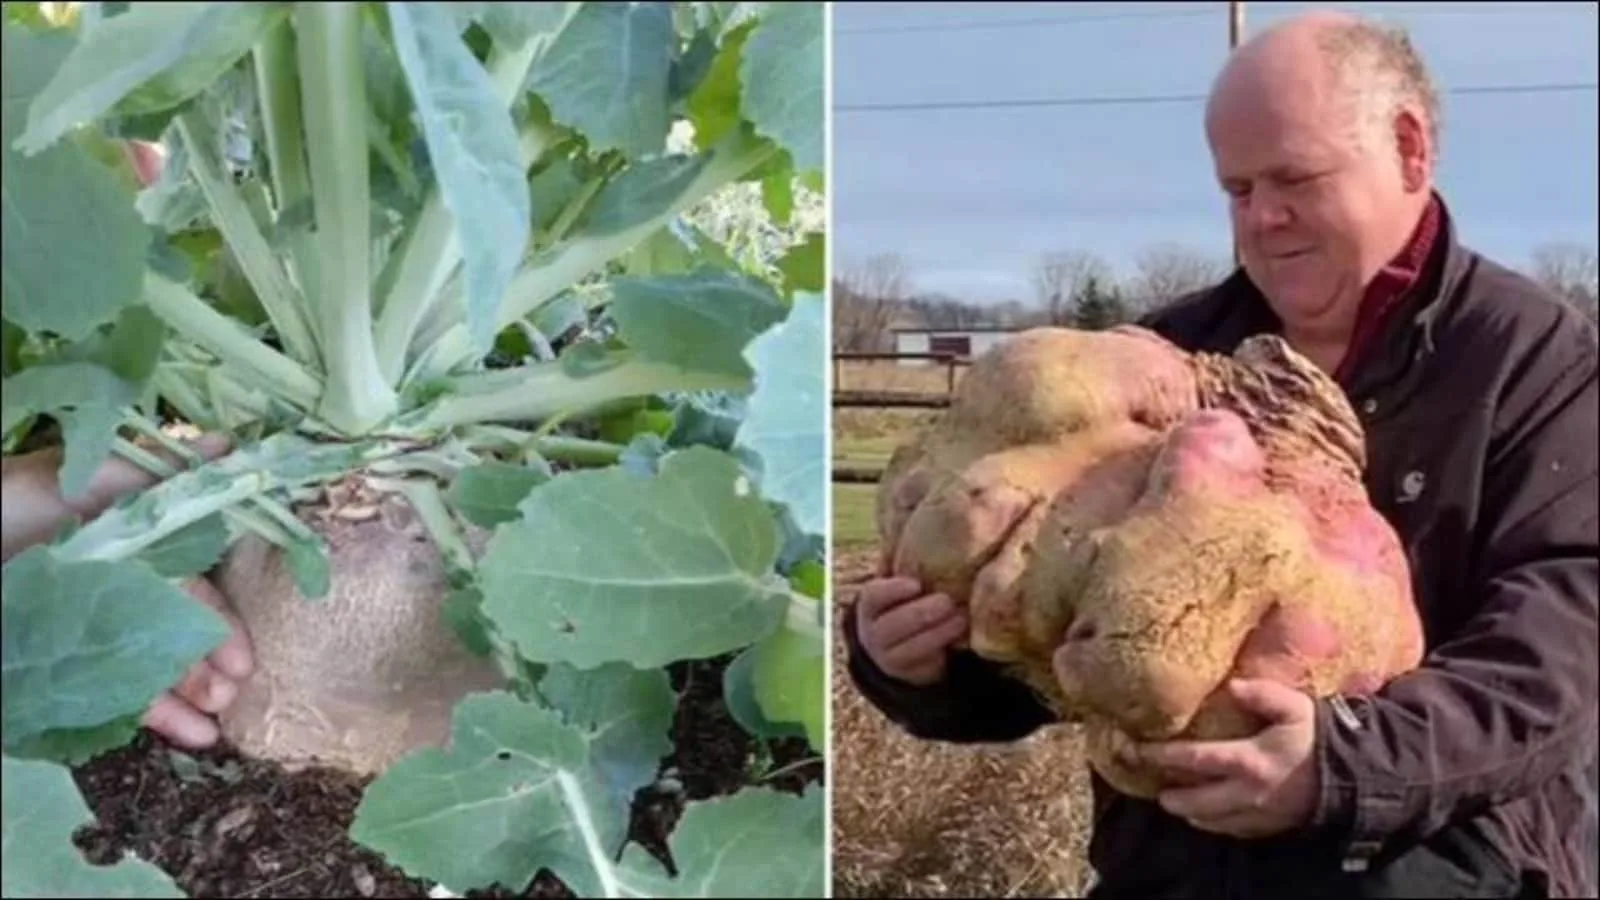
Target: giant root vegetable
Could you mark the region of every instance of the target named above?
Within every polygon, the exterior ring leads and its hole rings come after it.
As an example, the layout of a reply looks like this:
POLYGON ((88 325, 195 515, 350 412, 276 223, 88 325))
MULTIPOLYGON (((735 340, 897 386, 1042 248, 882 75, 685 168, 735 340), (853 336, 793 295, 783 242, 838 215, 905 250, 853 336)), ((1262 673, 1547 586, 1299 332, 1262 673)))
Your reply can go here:
POLYGON ((1223 739, 1248 735, 1260 726, 1225 693, 1229 677, 1267 677, 1317 696, 1370 693, 1421 661, 1422 632, 1411 594, 1407 563, 1396 533, 1368 502, 1362 482, 1366 451, 1360 424, 1336 383, 1274 335, 1249 338, 1231 356, 1185 352, 1151 332, 1130 326, 1098 333, 1046 327, 1025 332, 976 360, 940 422, 893 454, 880 486, 876 513, 886 569, 953 597, 969 611, 970 649, 1029 685, 1061 720, 1083 725, 1091 766, 1119 791, 1150 798, 1164 785, 1156 772, 1131 769, 1116 757, 1119 742, 1181 737, 1223 739))

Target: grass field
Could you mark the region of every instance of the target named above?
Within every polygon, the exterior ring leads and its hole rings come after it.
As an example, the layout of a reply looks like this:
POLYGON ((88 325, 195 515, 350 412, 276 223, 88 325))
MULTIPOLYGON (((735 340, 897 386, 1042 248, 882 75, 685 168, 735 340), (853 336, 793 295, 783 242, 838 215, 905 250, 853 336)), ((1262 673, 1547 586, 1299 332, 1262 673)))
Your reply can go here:
MULTIPOLYGON (((1082 896, 1088 885, 1084 851, 1091 815, 1087 773, 1077 732, 1070 728, 1049 729, 1013 745, 963 746, 914 740, 856 692, 845 665, 843 644, 835 627, 831 691, 833 706, 830 776, 833 786, 834 896, 1082 896)), ((876 486, 840 483, 833 486, 834 621, 851 614, 852 585, 871 573, 878 550, 874 511, 876 486)), ((881 468, 898 445, 913 439, 938 419, 938 411, 885 409, 839 409, 834 418, 834 461, 850 468, 881 468)), ((850 364, 837 387, 846 390, 910 390, 944 394, 943 368, 902 371, 893 364, 850 364)))

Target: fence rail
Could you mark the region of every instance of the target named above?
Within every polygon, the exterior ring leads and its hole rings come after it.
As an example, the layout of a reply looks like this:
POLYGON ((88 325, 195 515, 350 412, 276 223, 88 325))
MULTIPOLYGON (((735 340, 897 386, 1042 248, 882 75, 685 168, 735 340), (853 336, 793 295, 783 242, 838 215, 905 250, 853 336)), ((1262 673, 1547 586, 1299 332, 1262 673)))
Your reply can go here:
MULTIPOLYGON (((944 409, 949 407, 955 389, 957 369, 972 364, 971 356, 942 353, 859 353, 837 352, 833 354, 835 388, 830 399, 834 408, 875 408, 944 409), (843 390, 836 387, 843 381, 843 364, 854 362, 890 361, 899 362, 907 360, 928 361, 941 364, 946 368, 946 390, 943 394, 900 390, 843 390)), ((835 465, 831 467, 831 482, 845 484, 877 484, 882 472, 875 468, 835 465)))

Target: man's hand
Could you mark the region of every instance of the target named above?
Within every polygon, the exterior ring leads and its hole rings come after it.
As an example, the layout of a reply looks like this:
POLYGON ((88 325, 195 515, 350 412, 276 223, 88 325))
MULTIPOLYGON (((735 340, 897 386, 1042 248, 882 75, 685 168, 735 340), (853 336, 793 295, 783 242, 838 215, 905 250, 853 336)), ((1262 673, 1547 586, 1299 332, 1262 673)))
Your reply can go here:
POLYGON ((1192 782, 1195 786, 1167 789, 1157 797, 1161 807, 1202 830, 1247 839, 1269 837, 1304 825, 1312 815, 1320 787, 1314 758, 1315 702, 1304 693, 1273 681, 1240 679, 1230 683, 1229 690, 1240 707, 1267 720, 1267 725, 1252 738, 1224 741, 1171 741, 1129 745, 1125 762, 1155 766, 1165 774, 1192 782))
MULTIPOLYGON (((0 467, 0 510, 0 559, 7 559, 30 546, 49 540, 72 517, 91 520, 124 496, 155 484, 158 479, 118 457, 109 458, 95 473, 82 497, 63 498, 58 481, 60 448, 5 459, 0 467)), ((232 635, 206 658, 194 664, 178 684, 155 700, 142 718, 143 725, 184 747, 199 749, 216 742, 219 729, 210 717, 228 707, 237 696, 239 685, 254 671, 253 651, 243 626, 216 588, 205 578, 192 578, 182 586, 191 596, 219 612, 232 628, 232 635)), ((190 446, 207 460, 220 457, 229 448, 226 439, 210 434, 190 446)), ((164 452, 153 451, 180 469, 183 465, 164 452)))
POLYGON ((881 670, 892 677, 917 686, 931 685, 944 678, 949 649, 966 637, 968 625, 967 615, 945 594, 923 594, 921 585, 912 578, 874 578, 863 585, 854 604, 860 641, 866 653, 881 670))

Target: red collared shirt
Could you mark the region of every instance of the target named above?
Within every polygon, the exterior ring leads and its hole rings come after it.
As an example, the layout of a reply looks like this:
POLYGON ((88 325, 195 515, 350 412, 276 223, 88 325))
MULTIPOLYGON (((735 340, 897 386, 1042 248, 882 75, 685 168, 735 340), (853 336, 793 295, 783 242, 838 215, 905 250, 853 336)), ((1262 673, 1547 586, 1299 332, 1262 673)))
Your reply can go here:
POLYGON ((1436 193, 1431 198, 1407 245, 1375 276, 1367 288, 1360 306, 1349 346, 1334 376, 1341 383, 1346 381, 1360 358, 1361 352, 1382 329, 1393 311, 1420 277, 1440 230, 1441 214, 1439 198, 1436 193))

